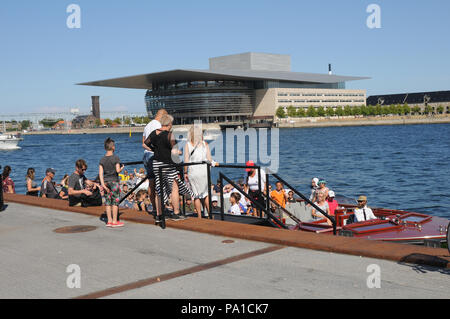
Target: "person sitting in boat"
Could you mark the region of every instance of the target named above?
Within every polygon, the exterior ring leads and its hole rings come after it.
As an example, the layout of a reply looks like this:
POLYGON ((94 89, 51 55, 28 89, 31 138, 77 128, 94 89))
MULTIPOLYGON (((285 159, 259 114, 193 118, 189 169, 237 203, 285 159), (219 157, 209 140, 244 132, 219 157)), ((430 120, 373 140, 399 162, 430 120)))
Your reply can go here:
MULTIPOLYGON (((328 203, 325 199, 325 194, 321 192, 319 192, 317 196, 319 198, 318 199, 314 204, 321 209, 321 210, 329 215, 330 215, 330 211, 328 203)), ((322 213, 318 211, 313 207, 311 212, 312 216, 316 219, 321 219, 326 218, 322 213)), ((332 222, 328 219, 327 218, 327 223, 332 226, 332 222)))
POLYGON ((230 208, 228 212, 229 214, 236 215, 242 215, 247 213, 247 208, 243 206, 240 202, 241 198, 241 195, 237 192, 233 192, 230 196, 230 202, 232 206, 230 208))
POLYGON ((358 199, 358 208, 354 208, 354 217, 353 222, 361 222, 376 219, 378 218, 373 214, 373 212, 371 209, 367 207, 367 197, 365 196, 360 196, 358 199))
POLYGON ((291 189, 288 193, 288 197, 287 202, 290 203, 295 203, 297 202, 295 198, 294 197, 294 193, 291 189))
POLYGON ((319 178, 313 178, 311 182, 311 194, 309 199, 314 202, 316 198, 316 192, 319 187, 318 185, 319 181, 319 178))
POLYGON ((318 184, 319 186, 319 187, 316 192, 316 194, 320 192, 323 193, 324 193, 326 199, 328 196, 329 190, 326 186, 326 181, 324 180, 320 180, 318 184))
POLYGON ((334 191, 330 190, 328 194, 327 201, 330 211, 330 215, 333 216, 335 215, 335 210, 337 209, 338 205, 337 199, 336 201, 335 199, 335 195, 334 191))

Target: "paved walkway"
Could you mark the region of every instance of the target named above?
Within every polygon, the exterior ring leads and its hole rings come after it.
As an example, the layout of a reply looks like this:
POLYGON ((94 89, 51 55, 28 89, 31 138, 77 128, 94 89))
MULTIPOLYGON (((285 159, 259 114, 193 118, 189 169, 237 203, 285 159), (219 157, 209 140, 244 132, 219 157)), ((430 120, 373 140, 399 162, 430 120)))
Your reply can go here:
MULTIPOLYGON (((0 214, 0 298, 71 298, 83 296, 90 298, 320 298, 450 298, 450 269, 401 264, 390 261, 331 253, 218 236, 170 228, 163 230, 155 226, 127 222, 125 228, 107 229, 98 217, 12 203, 8 203, 7 209, 0 214), (57 228, 77 225, 98 226, 91 232, 64 234, 53 232, 57 228), (81 288, 68 288, 67 281, 74 283, 76 271, 66 272, 69 265, 79 265, 81 288), (380 269, 380 288, 367 288, 368 276, 373 279, 375 273, 372 269, 380 269)), ((368 280, 376 285, 377 280, 368 280)))

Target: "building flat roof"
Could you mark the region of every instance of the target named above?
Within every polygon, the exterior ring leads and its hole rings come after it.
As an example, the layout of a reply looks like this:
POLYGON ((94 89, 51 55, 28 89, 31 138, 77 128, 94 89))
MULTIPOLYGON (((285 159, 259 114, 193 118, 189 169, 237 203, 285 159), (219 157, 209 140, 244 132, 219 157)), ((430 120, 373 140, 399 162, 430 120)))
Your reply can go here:
POLYGON ((152 89, 152 82, 190 81, 225 80, 246 80, 251 81, 262 80, 281 81, 303 83, 334 83, 370 79, 369 77, 364 77, 346 76, 323 74, 295 72, 281 71, 251 70, 209 70, 187 69, 177 69, 167 71, 115 78, 89 82, 79 83, 78 85, 96 86, 141 89, 152 89))

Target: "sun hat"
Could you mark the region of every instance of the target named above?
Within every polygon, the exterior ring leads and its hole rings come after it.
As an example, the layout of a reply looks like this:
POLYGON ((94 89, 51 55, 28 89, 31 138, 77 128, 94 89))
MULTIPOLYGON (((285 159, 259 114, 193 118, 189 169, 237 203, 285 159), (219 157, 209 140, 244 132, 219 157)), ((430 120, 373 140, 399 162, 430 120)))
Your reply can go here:
POLYGON ((319 182, 319 178, 313 178, 312 181, 314 181, 317 186, 319 182))
POLYGON ((218 197, 216 196, 212 196, 212 202, 216 201, 217 203, 218 201, 218 197))
POLYGON ((326 184, 326 181, 324 180, 320 180, 318 184, 318 185, 322 184, 326 184))
POLYGON ((334 199, 335 195, 334 191, 329 191, 328 195, 329 197, 333 197, 334 199))
POLYGON ((358 201, 358 202, 367 201, 367 197, 365 196, 359 196, 358 201))

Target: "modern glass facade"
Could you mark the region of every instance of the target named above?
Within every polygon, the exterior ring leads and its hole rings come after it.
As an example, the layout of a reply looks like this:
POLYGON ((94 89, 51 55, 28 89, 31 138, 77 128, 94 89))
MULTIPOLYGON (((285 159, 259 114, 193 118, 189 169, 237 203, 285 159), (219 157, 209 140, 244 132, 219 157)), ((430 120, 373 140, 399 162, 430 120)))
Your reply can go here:
POLYGON ((252 115, 254 111, 254 83, 250 81, 224 81, 219 80, 215 81, 160 82, 152 84, 153 89, 147 91, 145 99, 148 113, 151 118, 161 108, 166 109, 170 114, 174 116, 175 124, 188 124, 192 123, 196 120, 201 120, 205 123, 229 121, 240 121, 252 115))
POLYGON ((242 81, 238 80, 234 81, 227 80, 201 81, 156 82, 152 83, 152 89, 147 91, 145 98, 146 105, 149 116, 153 117, 159 109, 164 108, 174 117, 174 124, 190 124, 197 120, 201 120, 206 123, 230 121, 242 121, 253 115, 255 111, 255 90, 259 89, 280 88, 321 88, 340 89, 345 88, 345 83, 300 83, 281 81, 242 81))

